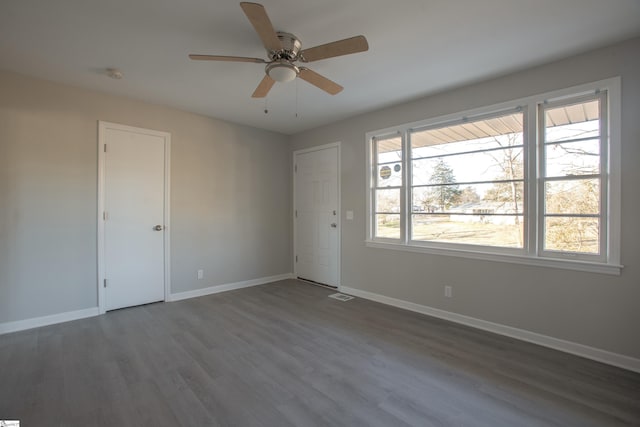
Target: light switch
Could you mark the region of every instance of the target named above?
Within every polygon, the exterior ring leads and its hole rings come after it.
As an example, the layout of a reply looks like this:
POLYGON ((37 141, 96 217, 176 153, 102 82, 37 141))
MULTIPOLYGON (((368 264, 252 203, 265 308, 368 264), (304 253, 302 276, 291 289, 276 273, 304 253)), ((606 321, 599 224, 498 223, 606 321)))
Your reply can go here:
POLYGON ((353 220, 354 218, 354 212, 349 210, 347 211, 346 212, 346 219, 349 220, 353 220))

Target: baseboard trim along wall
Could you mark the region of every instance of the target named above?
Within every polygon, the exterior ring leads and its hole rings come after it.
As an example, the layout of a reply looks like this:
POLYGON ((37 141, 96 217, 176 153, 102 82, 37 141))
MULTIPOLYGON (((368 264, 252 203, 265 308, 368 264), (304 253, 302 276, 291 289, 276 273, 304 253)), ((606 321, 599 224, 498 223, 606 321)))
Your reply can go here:
POLYGON ((260 278, 239 282, 217 285, 195 290, 174 293, 170 293, 168 301, 176 301, 208 295, 217 293, 265 284, 277 281, 295 278, 292 272, 285 274, 260 278))
MULTIPOLYGON (((0 335, 40 327, 81 319, 100 315, 98 306, 91 308, 61 313, 40 317, 2 323, 0 323, 0 335)), ((176 301, 243 288, 265 284, 281 280, 290 279, 294 278, 293 272, 281 275, 259 278, 240 282, 218 285, 196 290, 170 294, 168 302, 176 301)))
POLYGON ((98 306, 92 308, 84 309, 73 311, 60 313, 46 316, 21 320, 2 323, 0 323, 0 334, 4 334, 14 332, 66 322, 100 315, 98 306))
POLYGON ((435 317, 476 328, 547 347, 586 358, 625 369, 636 372, 640 372, 640 359, 635 358, 580 344, 508 326, 418 304, 344 286, 338 289, 343 293, 404 309, 435 317))

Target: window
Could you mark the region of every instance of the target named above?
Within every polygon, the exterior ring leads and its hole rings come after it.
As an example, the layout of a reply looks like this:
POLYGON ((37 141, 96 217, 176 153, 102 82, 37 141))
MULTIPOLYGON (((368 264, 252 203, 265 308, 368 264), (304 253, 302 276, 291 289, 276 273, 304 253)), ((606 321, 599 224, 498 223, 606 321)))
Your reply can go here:
POLYGON ((619 120, 619 78, 436 119, 404 125, 367 134, 369 169, 368 177, 369 246, 524 263, 607 273, 619 274, 619 120))
POLYGON ((602 210, 603 200, 607 199, 605 190, 607 187, 606 176, 601 172, 606 171, 605 155, 607 151, 606 134, 606 92, 599 95, 568 104, 564 102, 541 106, 540 119, 542 123, 541 140, 542 172, 540 188, 543 205, 542 221, 540 225, 543 251, 553 253, 583 254, 600 260, 606 249, 603 245, 606 235, 606 210, 602 210))
POLYGON ((412 176, 411 191, 412 206, 410 227, 412 240, 489 246, 522 248, 524 244, 523 223, 524 196, 523 137, 523 112, 514 112, 483 119, 408 131, 410 143, 412 176))
POLYGON ((402 138, 396 135, 377 138, 373 139, 375 157, 374 166, 375 174, 373 178, 374 186, 374 214, 375 234, 376 238, 391 239, 401 239, 401 212, 403 188, 403 173, 402 169, 403 159, 402 138))

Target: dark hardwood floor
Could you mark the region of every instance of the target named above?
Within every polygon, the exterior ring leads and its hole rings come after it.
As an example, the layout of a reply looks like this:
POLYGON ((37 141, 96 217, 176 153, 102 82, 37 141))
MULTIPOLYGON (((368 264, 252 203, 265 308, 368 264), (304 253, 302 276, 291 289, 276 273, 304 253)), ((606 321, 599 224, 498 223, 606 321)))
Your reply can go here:
POLYGON ((326 297, 334 291, 291 280, 167 304, 162 303, 111 312, 103 316, 0 336, 0 419, 18 419, 26 426, 469 426, 599 426, 640 425, 640 375, 631 372, 523 342, 360 299, 342 302, 326 297))

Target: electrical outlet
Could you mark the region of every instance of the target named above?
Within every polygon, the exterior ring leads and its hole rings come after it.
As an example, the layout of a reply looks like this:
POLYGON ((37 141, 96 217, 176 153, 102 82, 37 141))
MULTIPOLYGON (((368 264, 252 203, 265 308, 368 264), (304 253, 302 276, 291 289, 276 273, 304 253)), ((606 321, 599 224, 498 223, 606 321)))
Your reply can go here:
POLYGON ((197 272, 197 278, 198 280, 202 280, 204 276, 204 270, 200 269, 197 272))
POLYGON ((448 298, 451 298, 452 296, 452 286, 447 286, 449 285, 445 286, 444 287, 444 296, 448 298))

